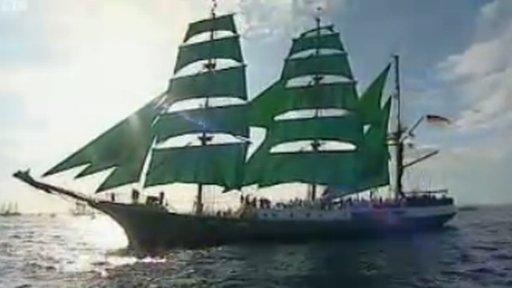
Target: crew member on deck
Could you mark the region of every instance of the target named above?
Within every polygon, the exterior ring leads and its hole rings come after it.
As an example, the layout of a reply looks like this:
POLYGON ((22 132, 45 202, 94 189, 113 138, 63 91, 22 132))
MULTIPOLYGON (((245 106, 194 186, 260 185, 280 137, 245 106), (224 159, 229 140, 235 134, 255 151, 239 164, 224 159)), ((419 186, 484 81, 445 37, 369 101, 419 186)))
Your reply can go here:
POLYGON ((140 192, 138 190, 134 189, 133 188, 131 196, 132 200, 132 204, 137 204, 139 200, 140 192))
POLYGON ((161 206, 163 206, 164 202, 165 195, 164 191, 161 191, 159 194, 159 199, 158 204, 161 206))

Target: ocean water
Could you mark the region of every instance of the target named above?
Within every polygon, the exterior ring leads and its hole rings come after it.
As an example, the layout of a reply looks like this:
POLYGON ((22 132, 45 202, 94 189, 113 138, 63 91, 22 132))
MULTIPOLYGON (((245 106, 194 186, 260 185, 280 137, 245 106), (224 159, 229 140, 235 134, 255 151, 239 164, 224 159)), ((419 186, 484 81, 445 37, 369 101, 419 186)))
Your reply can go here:
POLYGON ((444 230, 412 235, 373 239, 295 244, 232 245, 198 250, 174 249, 159 258, 138 258, 124 248, 128 242, 121 228, 106 216, 91 217, 51 216, 25 216, 0 219, 0 287, 423 287, 512 287, 512 206, 488 206, 472 211, 460 211, 444 230))

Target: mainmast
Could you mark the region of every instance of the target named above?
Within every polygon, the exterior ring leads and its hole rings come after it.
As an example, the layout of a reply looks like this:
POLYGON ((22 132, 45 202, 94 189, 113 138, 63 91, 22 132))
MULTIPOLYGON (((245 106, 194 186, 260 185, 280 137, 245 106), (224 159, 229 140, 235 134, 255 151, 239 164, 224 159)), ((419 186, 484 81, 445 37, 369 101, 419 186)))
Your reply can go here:
POLYGON ((399 199, 403 194, 402 187, 403 165, 403 154, 404 148, 402 139, 403 133, 401 122, 401 109, 400 80, 399 59, 399 55, 393 55, 394 62, 395 78, 395 97, 397 105, 396 120, 396 130, 393 136, 394 145, 396 145, 395 162, 395 168, 396 170, 394 196, 395 199, 399 199))
POLYGON ((322 26, 320 17, 316 17, 316 25, 311 29, 303 32, 292 41, 292 45, 286 58, 280 79, 251 101, 251 109, 250 122, 251 126, 264 127, 267 131, 266 137, 261 145, 251 157, 246 165, 245 185, 258 184, 260 188, 285 183, 306 183, 308 188, 308 199, 316 199, 317 185, 342 187, 347 191, 361 185, 360 152, 358 148, 363 145, 363 124, 359 114, 360 106, 354 79, 348 59, 348 55, 341 41, 339 32, 336 32, 333 25, 322 26), (347 144, 346 149, 327 150, 320 148, 324 145, 323 141, 347 144), (321 115, 327 109, 346 111, 350 113, 331 114, 321 115), (304 143, 308 149, 295 149, 287 145, 304 143), (290 113, 310 111, 313 115, 294 115, 290 113), (334 81, 322 81, 326 77, 332 77, 334 81), (331 53, 320 53, 327 49, 331 53), (305 79, 311 79, 305 84, 305 79))
MULTIPOLYGON (((203 184, 199 182, 196 198, 196 207, 195 214, 199 215, 203 214, 203 210, 204 206, 203 201, 203 184)), ((213 138, 212 136, 208 135, 206 131, 203 130, 201 134, 198 138, 201 142, 201 146, 206 146, 213 138)), ((204 66, 208 73, 214 73, 216 66, 216 62, 214 58, 209 58, 204 66)), ((211 16, 211 20, 215 21, 216 16, 217 0, 212 0, 211 16)), ((213 41, 215 34, 215 28, 212 24, 209 34, 209 41, 213 41)), ((204 109, 207 109, 209 105, 209 98, 206 94, 204 109)))

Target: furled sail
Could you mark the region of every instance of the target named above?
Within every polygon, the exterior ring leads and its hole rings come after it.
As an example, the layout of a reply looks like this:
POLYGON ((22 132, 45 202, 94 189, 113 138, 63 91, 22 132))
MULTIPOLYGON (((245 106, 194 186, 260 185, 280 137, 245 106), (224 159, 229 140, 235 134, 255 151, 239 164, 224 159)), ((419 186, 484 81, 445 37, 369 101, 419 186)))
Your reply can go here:
POLYGON ((217 98, 230 98, 247 100, 245 70, 238 37, 232 15, 226 15, 192 23, 189 27, 185 40, 189 40, 192 36, 207 32, 211 33, 209 40, 190 44, 186 43, 180 47, 174 72, 181 72, 187 65, 199 62, 206 62, 198 72, 187 76, 175 77, 170 80, 167 103, 171 105, 181 101, 195 98, 205 100, 204 107, 188 110, 167 112, 162 114, 153 127, 156 139, 156 145, 151 152, 151 160, 146 176, 145 187, 175 183, 189 183, 221 186, 228 190, 240 188, 243 182, 243 168, 247 146, 245 141, 235 139, 247 139, 249 135, 247 120, 247 111, 245 105, 210 106, 210 100, 217 98), (162 148, 161 144, 183 134, 190 136, 198 143, 184 146, 174 146, 162 148), (237 62, 236 66, 217 70, 216 59, 229 59, 237 62), (229 135, 236 140, 222 142, 212 141, 220 133, 229 135), (228 31, 235 35, 216 39, 216 31, 228 31))
POLYGON ((362 164, 359 160, 359 150, 363 143, 363 124, 358 113, 359 106, 357 93, 347 55, 339 38, 339 34, 334 31, 331 25, 310 30, 294 40, 289 56, 286 60, 280 79, 251 102, 250 124, 268 129, 266 137, 262 145, 248 161, 245 178, 246 184, 257 184, 262 187, 284 183, 298 182, 310 184, 337 185, 344 185, 348 187, 357 187, 362 164), (314 117, 305 118, 277 119, 279 115, 292 111, 299 112, 303 109, 315 109, 314 117), (299 77, 311 77, 311 81, 304 86, 291 86, 287 83, 299 77), (278 145, 298 143, 306 143, 301 148, 276 152, 278 145), (333 141, 343 144, 351 149, 324 149, 325 141, 333 141), (340 115, 329 115, 321 112, 326 109, 337 109, 345 112, 340 115), (321 81, 325 76, 341 76, 340 80, 333 82, 321 81), (312 54, 300 57, 303 51, 313 50, 312 54), (333 53, 325 54, 324 50, 338 50, 333 53))

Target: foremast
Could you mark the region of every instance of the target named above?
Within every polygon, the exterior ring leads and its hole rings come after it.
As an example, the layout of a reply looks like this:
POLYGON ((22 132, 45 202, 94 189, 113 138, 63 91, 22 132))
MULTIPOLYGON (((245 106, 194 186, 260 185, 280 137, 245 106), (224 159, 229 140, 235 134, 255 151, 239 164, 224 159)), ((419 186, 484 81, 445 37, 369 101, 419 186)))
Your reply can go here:
POLYGON ((169 81, 168 89, 149 103, 46 172, 45 176, 54 174, 80 166, 86 167, 75 177, 82 177, 109 169, 113 169, 97 190, 97 192, 117 188, 121 186, 142 184, 144 188, 175 183, 198 184, 195 213, 203 214, 202 190, 204 185, 221 186, 225 191, 242 188, 243 182, 243 173, 249 135, 247 121, 247 100, 245 66, 241 50, 240 41, 232 14, 217 16, 215 12, 216 4, 214 0, 210 18, 190 23, 184 39, 184 44, 180 46, 175 64, 173 77, 169 81), (226 67, 219 68, 218 58, 227 63, 223 63, 226 67), (200 36, 209 33, 207 40, 201 42, 200 36), (226 33, 217 38, 215 34, 221 31, 226 33), (183 145, 178 139, 189 141, 183 145), (189 107, 182 110, 178 107, 189 107))
MULTIPOLYGON (((204 206, 203 201, 203 184, 199 183, 196 197, 195 208, 195 215, 202 215, 204 206)), ((208 135, 207 131, 203 130, 198 138, 202 146, 206 146, 211 140, 212 142, 213 137, 208 135)), ((206 70, 210 73, 214 73, 216 67, 216 63, 215 59, 208 59, 206 64, 204 66, 206 70)), ((216 0, 212 0, 211 19, 214 23, 216 19, 216 12, 217 4, 216 0)), ((212 24, 209 33, 209 42, 213 41, 215 37, 215 28, 212 24)), ((207 109, 209 105, 209 98, 206 94, 204 108, 207 109)))
POLYGON ((156 123, 155 128, 158 134, 157 141, 162 143, 176 136, 197 133, 198 144, 189 143, 185 146, 164 148, 159 149, 157 158, 152 161, 147 175, 150 179, 145 183, 150 186, 180 182, 197 184, 197 189, 194 206, 194 214, 199 215, 204 213, 203 193, 206 185, 214 185, 223 187, 224 191, 242 188, 243 168, 247 146, 248 130, 245 101, 247 100, 244 64, 238 35, 234 22, 233 15, 224 15, 220 16, 216 15, 217 2, 213 0, 209 18, 195 22, 190 24, 183 43, 180 47, 174 73, 180 73, 186 66, 203 61, 202 71, 192 75, 175 77, 170 81, 169 92, 171 105, 177 103, 173 98, 181 96, 181 100, 200 99, 203 103, 200 108, 187 111, 169 112, 164 119, 156 123), (188 42, 191 38, 208 32, 208 40, 199 42, 188 42), (231 105, 212 100, 227 100, 222 98, 243 100, 242 104, 231 105), (217 59, 228 60, 237 64, 219 69, 217 59), (232 138, 227 141, 215 141, 219 133, 232 138), (215 37, 218 31, 229 32, 233 36, 215 37))

